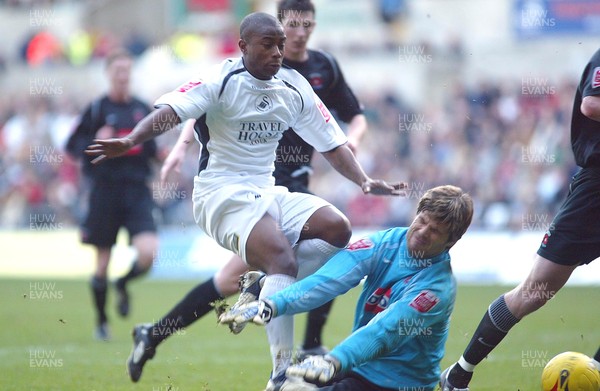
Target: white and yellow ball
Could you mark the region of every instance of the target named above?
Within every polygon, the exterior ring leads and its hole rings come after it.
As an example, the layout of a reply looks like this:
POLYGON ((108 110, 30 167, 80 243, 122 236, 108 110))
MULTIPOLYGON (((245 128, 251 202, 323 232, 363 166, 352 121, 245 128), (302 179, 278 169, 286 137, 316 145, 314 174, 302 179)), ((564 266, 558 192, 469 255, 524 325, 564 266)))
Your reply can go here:
POLYGON ((557 355, 550 360, 545 367, 542 373, 542 391, 600 391, 600 373, 593 363, 591 358, 582 353, 572 352, 565 352, 557 355))

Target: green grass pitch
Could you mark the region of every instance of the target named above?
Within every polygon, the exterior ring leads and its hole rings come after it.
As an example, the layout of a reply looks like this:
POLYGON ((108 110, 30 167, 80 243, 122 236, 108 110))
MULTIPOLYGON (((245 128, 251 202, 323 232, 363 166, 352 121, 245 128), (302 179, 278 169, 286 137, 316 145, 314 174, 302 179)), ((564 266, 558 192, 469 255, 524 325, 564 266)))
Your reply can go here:
MULTIPOLYGON (((132 313, 128 319, 118 318, 114 308, 114 294, 109 294, 112 339, 109 343, 92 340, 93 318, 89 288, 85 281, 65 280, 6 279, 0 281, 2 331, 0 335, 0 390, 74 390, 126 390, 151 391, 214 390, 235 391, 262 390, 269 376, 270 362, 265 333, 261 328, 251 325, 240 335, 231 335, 226 327, 217 325, 216 318, 212 313, 160 345, 154 359, 148 362, 140 382, 132 384, 126 375, 124 363, 131 349, 130 330, 135 323, 156 321, 196 283, 192 281, 140 281, 132 284, 132 313)), ((540 390, 539 377, 544 364, 553 356, 561 351, 572 350, 592 355, 600 342, 599 287, 566 287, 543 308, 516 326, 504 342, 479 366, 470 388, 475 391, 540 390)), ((460 286, 442 367, 448 365, 459 357, 488 304, 508 287, 498 286, 460 286)), ((325 331, 326 344, 331 346, 342 340, 350 331, 358 288, 337 300, 325 331)), ((300 340, 304 326, 304 317, 297 317, 296 341, 300 340)))

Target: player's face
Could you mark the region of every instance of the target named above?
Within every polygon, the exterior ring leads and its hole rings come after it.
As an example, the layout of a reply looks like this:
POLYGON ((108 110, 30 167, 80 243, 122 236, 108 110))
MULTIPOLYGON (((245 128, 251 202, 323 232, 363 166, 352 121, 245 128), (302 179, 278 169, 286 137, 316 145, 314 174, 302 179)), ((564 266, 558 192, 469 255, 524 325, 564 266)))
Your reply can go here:
POLYGON ((407 245, 411 256, 417 258, 430 258, 439 254, 455 243, 449 241, 449 226, 436 220, 427 212, 425 211, 418 214, 410 225, 407 235, 407 245))
POLYGON ((115 92, 122 93, 126 93, 129 88, 132 60, 126 57, 116 59, 108 66, 107 71, 109 81, 111 89, 115 92))
POLYGON ((283 54, 286 41, 286 36, 281 25, 275 26, 266 26, 256 32, 249 37, 247 41, 240 39, 239 44, 243 54, 244 64, 250 73, 257 78, 266 80, 270 79, 278 72, 281 67, 283 58, 283 54))
POLYGON ((285 52, 285 57, 293 59, 300 58, 305 55, 308 41, 314 29, 316 23, 314 19, 314 13, 309 11, 297 11, 289 10, 284 16, 282 23, 284 27, 284 31, 288 39, 287 40, 285 52))

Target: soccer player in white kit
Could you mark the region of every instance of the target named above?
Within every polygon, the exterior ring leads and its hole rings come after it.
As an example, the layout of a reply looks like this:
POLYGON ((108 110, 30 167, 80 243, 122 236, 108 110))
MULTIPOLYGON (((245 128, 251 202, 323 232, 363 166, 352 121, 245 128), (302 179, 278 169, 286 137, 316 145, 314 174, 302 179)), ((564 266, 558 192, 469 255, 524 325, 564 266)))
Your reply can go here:
MULTIPOLYGON (((311 194, 291 193, 284 187, 274 185, 273 171, 277 145, 284 131, 291 128, 323 155, 337 171, 361 187, 363 192, 380 195, 402 195, 403 184, 390 184, 367 176, 347 145, 347 139, 328 110, 314 93, 309 83, 296 71, 282 66, 283 53, 286 37, 282 26, 276 18, 265 13, 252 13, 241 22, 239 46, 242 53, 242 58, 225 60, 206 77, 194 79, 155 101, 156 110, 143 119, 127 137, 95 141, 86 151, 97 163, 123 154, 135 145, 157 136, 188 119, 206 122, 207 133, 199 135, 209 156, 204 162, 206 166, 194 180, 193 202, 195 220, 202 229, 222 246, 241 256, 249 266, 268 273, 259 297, 269 296, 318 269, 323 263, 347 244, 351 235, 350 223, 339 210, 327 202, 311 194)), ((293 347, 293 317, 284 315, 268 325, 267 332, 274 367, 267 389, 278 389, 285 381, 285 370, 290 364, 293 347)))

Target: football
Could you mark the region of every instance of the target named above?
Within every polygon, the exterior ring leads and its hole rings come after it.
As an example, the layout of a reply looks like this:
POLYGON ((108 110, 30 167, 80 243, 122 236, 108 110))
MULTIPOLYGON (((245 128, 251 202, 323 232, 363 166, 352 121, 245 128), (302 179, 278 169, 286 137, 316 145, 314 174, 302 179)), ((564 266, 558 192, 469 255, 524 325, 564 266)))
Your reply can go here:
POLYGON ((600 373, 592 362, 591 358, 582 353, 572 352, 565 352, 557 355, 549 361, 543 370, 542 375, 542 391, 600 391, 600 373))

